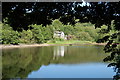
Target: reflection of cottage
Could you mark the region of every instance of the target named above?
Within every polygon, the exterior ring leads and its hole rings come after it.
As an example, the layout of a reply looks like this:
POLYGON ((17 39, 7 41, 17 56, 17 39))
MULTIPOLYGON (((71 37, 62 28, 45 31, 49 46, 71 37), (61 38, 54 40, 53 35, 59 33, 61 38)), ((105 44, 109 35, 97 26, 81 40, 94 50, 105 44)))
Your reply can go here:
POLYGON ((58 46, 54 47, 54 54, 53 59, 55 59, 59 57, 64 57, 64 46, 58 46))
POLYGON ((64 39, 65 37, 65 36, 64 32, 60 31, 55 31, 54 34, 54 36, 52 37, 56 38, 60 38, 64 39))

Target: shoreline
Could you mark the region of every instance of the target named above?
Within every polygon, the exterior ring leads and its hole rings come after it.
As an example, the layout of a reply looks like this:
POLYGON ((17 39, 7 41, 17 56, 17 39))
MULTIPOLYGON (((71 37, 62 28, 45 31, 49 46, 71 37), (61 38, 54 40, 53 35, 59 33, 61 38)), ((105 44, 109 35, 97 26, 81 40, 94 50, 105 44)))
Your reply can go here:
POLYGON ((80 44, 75 43, 61 44, 51 44, 46 43, 42 44, 26 44, 14 45, 8 44, 10 45, 3 45, 5 44, 1 45, 0 44, 0 49, 4 49, 17 48, 23 48, 32 47, 36 47, 49 46, 53 46, 66 45, 71 45, 69 46, 76 45, 106 45, 106 43, 84 43, 82 44, 78 43, 80 44))
POLYGON ((47 46, 52 46, 54 44, 48 44, 44 43, 46 44, 26 44, 14 45, 11 44, 7 45, 0 45, 0 49, 4 49, 15 48, 21 48, 34 47, 47 46))

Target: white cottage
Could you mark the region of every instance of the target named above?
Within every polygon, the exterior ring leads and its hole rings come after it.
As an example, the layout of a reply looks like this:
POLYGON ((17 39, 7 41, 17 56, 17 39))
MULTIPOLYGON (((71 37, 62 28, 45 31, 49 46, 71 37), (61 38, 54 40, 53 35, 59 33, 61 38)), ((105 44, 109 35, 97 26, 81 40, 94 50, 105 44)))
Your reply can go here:
POLYGON ((60 31, 54 31, 54 33, 53 37, 56 38, 60 38, 64 39, 65 37, 65 36, 64 32, 60 31))

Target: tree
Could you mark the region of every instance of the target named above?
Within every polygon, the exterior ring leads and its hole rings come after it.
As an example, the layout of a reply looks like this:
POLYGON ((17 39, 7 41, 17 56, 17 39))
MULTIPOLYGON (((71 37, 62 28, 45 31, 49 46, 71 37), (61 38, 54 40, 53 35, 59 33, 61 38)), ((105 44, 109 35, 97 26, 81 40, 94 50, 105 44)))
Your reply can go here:
POLYGON ((44 25, 49 24, 53 21, 50 19, 55 19, 60 18, 60 22, 61 21, 65 24, 67 24, 69 22, 71 24, 75 24, 75 19, 79 19, 79 22, 90 22, 94 24, 95 24, 96 27, 99 27, 103 25, 104 24, 108 26, 108 30, 110 29, 110 25, 112 20, 115 20, 114 24, 116 29, 119 30, 120 20, 119 12, 120 10, 119 8, 120 2, 116 2, 112 3, 108 2, 103 2, 93 3, 95 2, 90 3, 89 2, 90 6, 80 6, 81 3, 79 2, 66 2, 68 3, 62 2, 60 3, 56 2, 52 3, 48 2, 41 3, 43 2, 21 2, 23 3, 17 2, 13 3, 3 2, 3 19, 8 18, 8 23, 12 26, 14 30, 18 30, 22 28, 27 29, 27 26, 31 24, 42 24, 44 25))

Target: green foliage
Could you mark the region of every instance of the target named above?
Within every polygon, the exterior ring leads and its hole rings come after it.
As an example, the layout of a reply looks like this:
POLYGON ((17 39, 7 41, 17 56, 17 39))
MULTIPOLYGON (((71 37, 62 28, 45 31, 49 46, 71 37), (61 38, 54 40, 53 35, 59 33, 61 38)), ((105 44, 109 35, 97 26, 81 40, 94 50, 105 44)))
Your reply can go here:
POLYGON ((20 34, 21 37, 20 40, 21 43, 33 43, 32 37, 33 39, 33 34, 31 30, 26 30, 28 31, 23 30, 20 34))
POLYGON ((61 30, 63 28, 63 24, 57 19, 55 19, 52 23, 53 30, 61 30))
POLYGON ((42 28, 42 33, 44 37, 45 42, 49 41, 47 40, 52 40, 53 38, 53 30, 52 26, 47 26, 42 28))
POLYGON ((89 35, 89 39, 91 37, 93 41, 97 41, 98 39, 98 35, 97 30, 93 27, 85 27, 85 33, 86 31, 89 35))
POLYGON ((74 31, 80 32, 85 30, 85 28, 81 25, 83 24, 77 23, 76 22, 74 29, 76 30, 74 31))
POLYGON ((64 39, 58 38, 53 39, 56 41, 64 41, 64 39))
POLYGON ((33 33, 33 37, 36 43, 43 43, 44 41, 44 37, 42 33, 42 27, 43 29, 42 25, 32 25, 30 26, 34 29, 31 29, 32 33, 33 33))
POLYGON ((85 41, 83 40, 88 41, 92 41, 92 37, 86 32, 81 32, 77 33, 77 36, 76 36, 78 40, 80 40, 85 41))
POLYGON ((89 23, 76 23, 75 26, 71 25, 67 24, 69 25, 64 25, 57 19, 56 19, 51 23, 53 24, 49 25, 46 26, 33 24, 28 26, 29 29, 27 30, 23 30, 20 32, 14 31, 11 26, 7 25, 9 24, 4 24, 3 28, 2 26, 2 32, 0 33, 3 33, 2 38, 1 36, 0 42, 4 44, 14 44, 25 43, 29 44, 36 43, 45 43, 49 41, 51 41, 55 43, 57 41, 64 41, 64 39, 54 39, 53 36, 54 31, 58 30, 63 31, 66 37, 73 37, 69 39, 72 40, 70 39, 74 40, 89 41, 96 41, 100 38, 98 37, 102 37, 104 35, 99 35, 98 32, 100 32, 100 29, 95 29, 93 24, 89 23))
POLYGON ((76 25, 74 27, 74 34, 78 40, 82 40, 93 41, 97 41, 98 39, 98 31, 100 30, 96 29, 95 29, 94 25, 90 23, 76 23, 76 25))
POLYGON ((72 35, 74 31, 74 27, 70 25, 64 25, 64 30, 63 30, 66 35, 70 35, 71 34, 72 35))
POLYGON ((2 37, 0 41, 1 42, 4 44, 18 44, 19 42, 19 33, 16 31, 12 30, 12 28, 7 24, 3 24, 2 31, 2 37))
POLYGON ((60 38, 54 38, 47 43, 56 43, 60 41, 60 42, 63 41, 61 42, 66 41, 64 39, 60 38))
MULTIPOLYGON (((116 30, 114 26, 116 26, 114 24, 114 20, 112 20, 111 23, 110 28, 111 28, 108 32, 108 26, 104 25, 100 26, 102 27, 98 29, 98 39, 102 39, 104 37, 109 35, 110 36, 114 34, 114 33, 116 33, 120 32, 116 30)), ((115 42, 119 43, 120 42, 120 38, 118 34, 114 40, 115 42)), ((114 35, 114 36, 115 36, 116 35, 114 35)))

